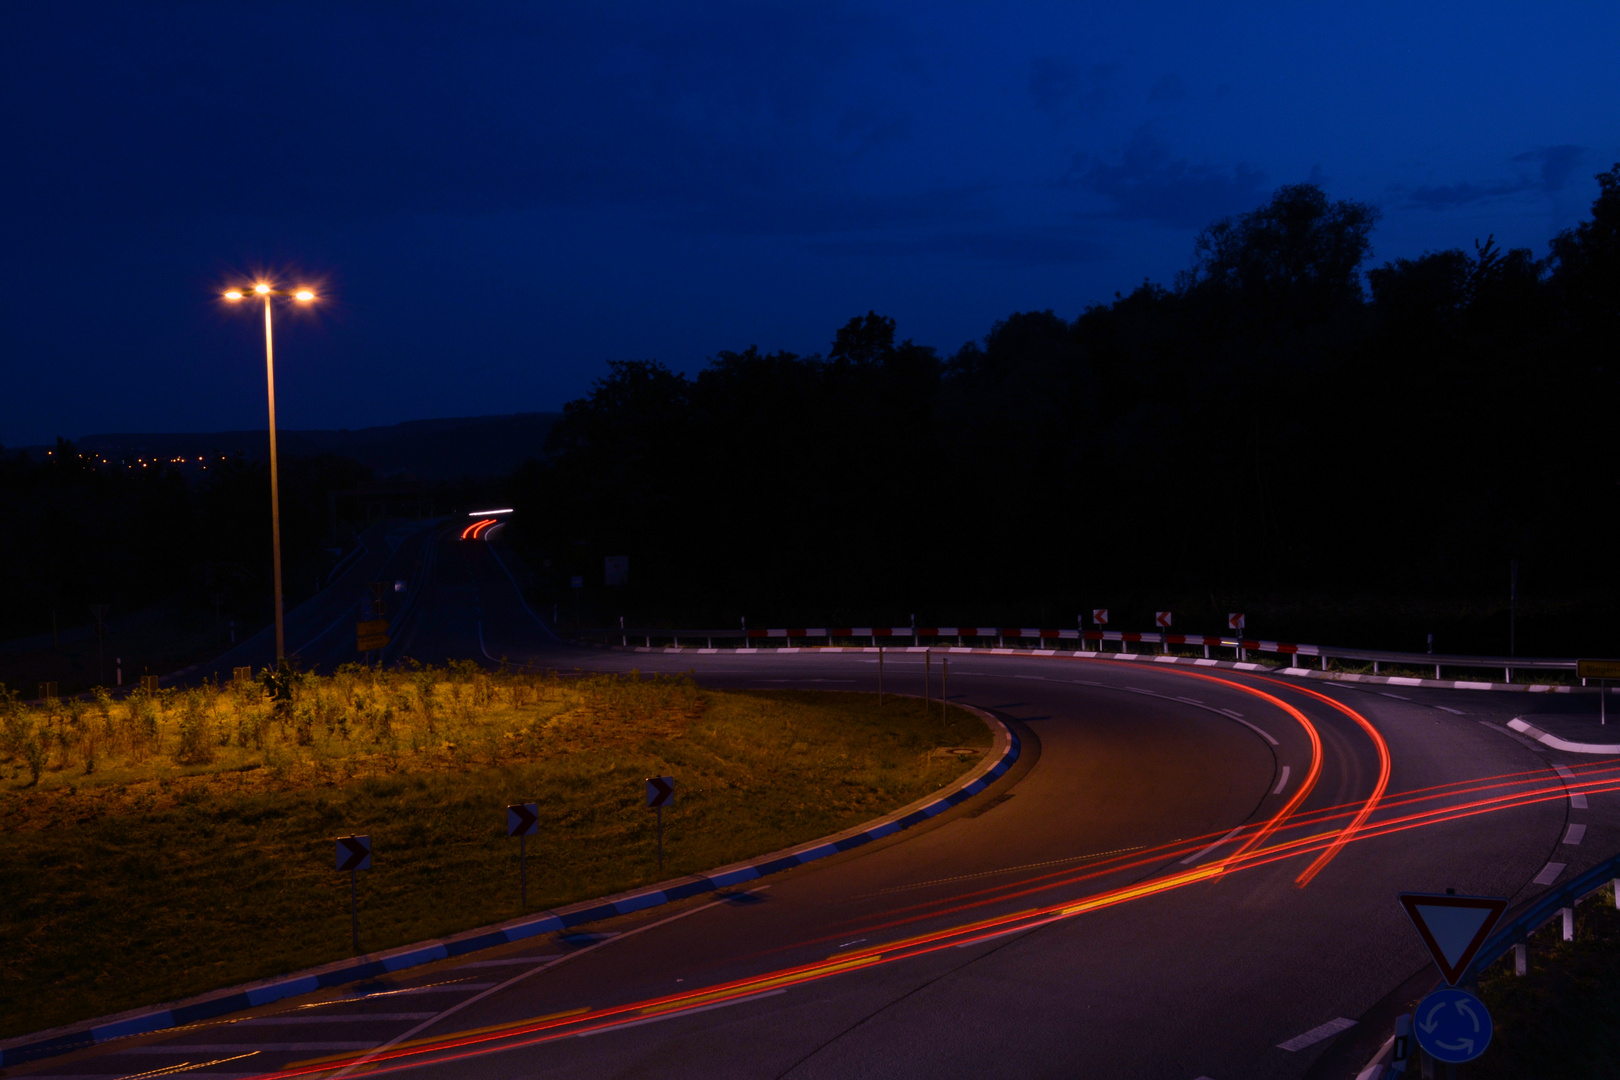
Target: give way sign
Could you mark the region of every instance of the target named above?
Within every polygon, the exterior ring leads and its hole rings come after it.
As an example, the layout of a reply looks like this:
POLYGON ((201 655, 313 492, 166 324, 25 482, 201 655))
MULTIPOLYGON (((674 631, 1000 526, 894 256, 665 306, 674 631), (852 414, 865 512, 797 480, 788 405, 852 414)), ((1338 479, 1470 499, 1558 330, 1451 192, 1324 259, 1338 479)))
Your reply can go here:
POLYGON ((1399 895, 1399 900, 1435 961, 1448 985, 1456 986, 1508 905, 1507 898, 1404 893, 1399 895))
POLYGON ((674 793, 674 778, 669 776, 663 777, 649 777, 646 781, 647 786, 646 803, 649 808, 660 808, 673 803, 674 793))

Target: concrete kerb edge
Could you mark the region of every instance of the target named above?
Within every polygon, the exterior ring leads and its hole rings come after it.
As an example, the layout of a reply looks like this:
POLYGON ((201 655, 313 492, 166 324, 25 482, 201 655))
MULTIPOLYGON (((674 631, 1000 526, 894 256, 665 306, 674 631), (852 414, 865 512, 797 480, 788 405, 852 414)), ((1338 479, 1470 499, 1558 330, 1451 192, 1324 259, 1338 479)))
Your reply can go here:
MULTIPOLYGON (((1461 680, 1441 680, 1327 671, 1312 668, 1284 667, 1256 663, 1149 653, 1106 653, 1072 650, 996 648, 961 646, 881 646, 885 653, 932 653, 946 655, 968 654, 1121 661, 1205 667, 1351 683, 1427 688, 1539 693, 1570 693, 1597 690, 1569 685, 1504 683, 1461 680)), ((627 646, 575 641, 580 645, 613 651, 659 654, 727 655, 825 653, 876 653, 879 648, 870 646, 821 646, 766 648, 702 648, 686 646, 627 646)))
POLYGON ((1620 744, 1599 744, 1579 742, 1563 739, 1546 732, 1520 718, 1514 718, 1508 722, 1507 727, 1552 748, 1566 752, 1599 755, 1611 755, 1620 754, 1620 744))
POLYGON ((832 835, 713 870, 606 897, 591 900, 438 939, 214 991, 190 999, 124 1012, 0 1041, 0 1068, 51 1057, 120 1038, 173 1028, 322 989, 383 975, 716 891, 860 847, 929 820, 980 793, 1004 776, 1019 759, 1022 744, 1014 732, 991 714, 971 706, 960 706, 981 717, 993 731, 992 747, 980 763, 941 792, 927 795, 882 817, 832 835))

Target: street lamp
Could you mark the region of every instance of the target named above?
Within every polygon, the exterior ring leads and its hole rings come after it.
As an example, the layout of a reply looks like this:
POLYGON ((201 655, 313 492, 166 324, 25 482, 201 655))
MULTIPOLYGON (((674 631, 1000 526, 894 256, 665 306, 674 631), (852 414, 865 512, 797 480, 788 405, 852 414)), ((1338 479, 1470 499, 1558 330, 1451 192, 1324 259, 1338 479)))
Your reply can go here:
POLYGON ((226 300, 233 303, 240 302, 249 294, 263 298, 268 401, 273 560, 275 639, 277 668, 281 666, 285 658, 282 570, 279 507, 278 464, 277 460, 272 326, 272 299, 278 297, 289 297, 299 303, 309 303, 316 299, 313 291, 303 287, 290 291, 280 290, 261 280, 246 289, 230 288, 223 295, 226 300))

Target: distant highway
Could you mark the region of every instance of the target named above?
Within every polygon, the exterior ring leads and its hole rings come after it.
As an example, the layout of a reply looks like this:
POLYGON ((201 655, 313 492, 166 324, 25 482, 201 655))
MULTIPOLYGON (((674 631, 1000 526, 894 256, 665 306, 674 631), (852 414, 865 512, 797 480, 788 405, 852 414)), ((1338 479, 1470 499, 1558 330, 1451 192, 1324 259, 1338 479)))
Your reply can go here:
MULTIPOLYGON (((1620 780, 1606 764, 1579 801, 1553 767, 1564 759, 1503 729, 1519 695, 1383 690, 1099 660, 953 656, 950 697, 1000 716, 1024 739, 1024 758, 998 785, 923 828, 755 883, 755 891, 649 911, 566 941, 544 939, 180 1031, 133 1039, 22 1070, 17 1074, 122 1078, 173 1068, 190 1076, 328 1075, 370 1052, 364 1075, 505 1078, 1149 1077, 1153 1079, 1351 1077, 1390 1030, 1379 1009, 1422 978, 1428 960, 1394 898, 1401 889, 1528 896, 1555 863, 1568 876, 1612 853, 1620 834, 1620 780)), ((397 647, 426 661, 471 655, 568 670, 689 671, 711 686, 876 690, 876 658, 868 653, 642 654, 561 647, 524 605, 489 541, 498 528, 461 540, 457 529, 433 535, 423 592, 397 647)), ((892 652, 885 659, 886 690, 921 693, 922 657, 892 652)))

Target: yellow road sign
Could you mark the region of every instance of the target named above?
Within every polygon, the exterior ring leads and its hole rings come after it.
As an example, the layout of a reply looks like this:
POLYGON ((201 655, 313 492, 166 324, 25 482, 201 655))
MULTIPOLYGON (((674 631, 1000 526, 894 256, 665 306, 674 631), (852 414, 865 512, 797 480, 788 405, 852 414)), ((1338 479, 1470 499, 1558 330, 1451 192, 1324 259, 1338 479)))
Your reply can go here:
POLYGON ((358 636, 357 645, 358 650, 363 652, 383 649, 387 647, 390 641, 389 637, 385 634, 374 634, 370 635, 362 634, 358 636))
POLYGON ((1578 660, 1577 673, 1578 677, 1584 679, 1620 679, 1620 660, 1584 660, 1578 660))
POLYGON ((386 634, 389 626, 388 620, 384 619, 361 621, 357 624, 357 630, 360 635, 371 635, 386 634))

